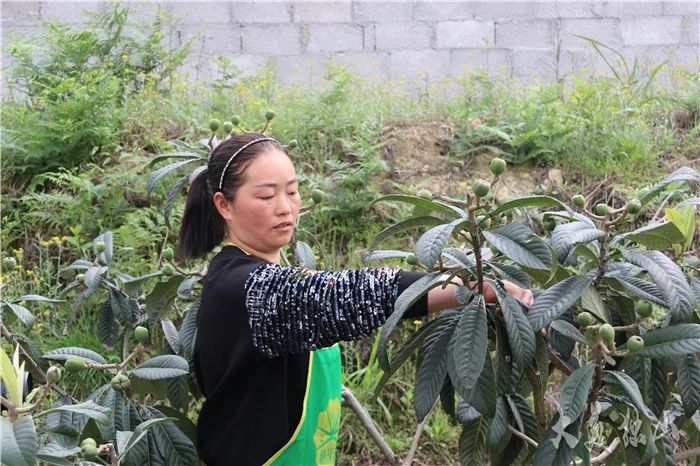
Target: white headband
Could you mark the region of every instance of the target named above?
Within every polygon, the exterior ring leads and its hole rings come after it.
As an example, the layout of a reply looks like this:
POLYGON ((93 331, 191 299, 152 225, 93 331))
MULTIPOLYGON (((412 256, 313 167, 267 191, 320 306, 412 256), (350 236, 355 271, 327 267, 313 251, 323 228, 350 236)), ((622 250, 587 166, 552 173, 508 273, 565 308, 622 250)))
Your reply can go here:
POLYGON ((233 160, 238 154, 250 146, 257 143, 265 141, 273 141, 279 143, 276 139, 268 137, 264 137, 262 138, 256 139, 245 144, 232 155, 227 162, 222 171, 218 187, 219 191, 222 191, 222 187, 224 178, 226 171, 233 160))

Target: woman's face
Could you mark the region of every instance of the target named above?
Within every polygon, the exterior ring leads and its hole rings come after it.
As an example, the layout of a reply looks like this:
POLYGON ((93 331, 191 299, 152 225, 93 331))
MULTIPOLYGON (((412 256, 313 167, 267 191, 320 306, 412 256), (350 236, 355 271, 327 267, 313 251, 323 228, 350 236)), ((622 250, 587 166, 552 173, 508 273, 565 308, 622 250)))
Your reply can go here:
POLYGON ((244 182, 236 192, 233 202, 226 203, 225 211, 219 210, 226 220, 229 236, 242 247, 266 254, 277 254, 279 250, 291 240, 301 204, 295 170, 288 156, 280 150, 272 149, 256 157, 245 169, 243 175, 244 182))

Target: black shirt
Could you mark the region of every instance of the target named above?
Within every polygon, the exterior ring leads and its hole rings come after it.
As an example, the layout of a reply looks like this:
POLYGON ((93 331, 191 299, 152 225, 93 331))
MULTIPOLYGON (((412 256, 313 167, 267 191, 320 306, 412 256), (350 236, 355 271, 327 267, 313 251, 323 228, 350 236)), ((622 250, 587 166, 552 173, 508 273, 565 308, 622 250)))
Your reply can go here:
MULTIPOLYGON (((308 371, 309 351, 342 341, 363 339, 382 324, 393 310, 393 304, 399 294, 425 274, 388 267, 335 272, 315 272, 299 268, 279 266, 243 252, 238 247, 226 246, 212 260, 204 280, 194 357, 195 375, 206 398, 197 423, 198 446, 201 459, 211 466, 261 465, 287 443, 300 421, 308 371)), ((424 316, 427 312, 427 296, 424 296, 406 312, 406 317, 424 316)))

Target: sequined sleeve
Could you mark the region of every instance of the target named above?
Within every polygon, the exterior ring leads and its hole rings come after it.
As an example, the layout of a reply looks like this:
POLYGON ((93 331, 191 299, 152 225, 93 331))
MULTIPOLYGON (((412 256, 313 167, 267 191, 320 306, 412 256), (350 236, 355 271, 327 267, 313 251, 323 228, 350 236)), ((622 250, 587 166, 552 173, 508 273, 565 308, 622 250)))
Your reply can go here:
POLYGON ((274 264, 265 264, 255 269, 245 283, 246 305, 254 346, 269 358, 287 354, 296 354, 331 345, 339 341, 357 340, 365 337, 382 325, 391 312, 398 293, 399 269, 390 267, 332 272, 317 272, 295 267, 284 267, 274 264))

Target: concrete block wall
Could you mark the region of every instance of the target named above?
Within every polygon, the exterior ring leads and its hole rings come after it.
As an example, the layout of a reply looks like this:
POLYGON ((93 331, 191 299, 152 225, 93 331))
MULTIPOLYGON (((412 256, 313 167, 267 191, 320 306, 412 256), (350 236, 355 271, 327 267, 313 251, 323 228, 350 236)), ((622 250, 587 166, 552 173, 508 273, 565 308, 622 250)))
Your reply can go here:
MULTIPOLYGON (((608 73, 606 65, 587 42, 577 36, 591 37, 619 51, 631 61, 636 57, 641 63, 653 66, 665 60, 697 71, 700 58, 700 0, 690 1, 491 1, 479 2, 457 1, 275 1, 246 2, 128 2, 134 21, 151 21, 159 7, 179 18, 177 40, 184 41, 193 36, 197 37, 187 68, 192 79, 207 79, 216 75, 215 56, 227 56, 244 73, 251 74, 265 64, 273 64, 281 81, 313 86, 322 83, 328 59, 348 65, 362 75, 380 81, 405 81, 419 86, 448 77, 453 78, 481 70, 494 77, 549 81, 582 71, 608 73)), ((1 4, 3 44, 23 34, 36 35, 41 31, 42 21, 58 21, 77 26, 84 24, 82 10, 103 11, 111 4, 103 2, 61 2, 57 1, 15 2, 3 0, 1 4)))

